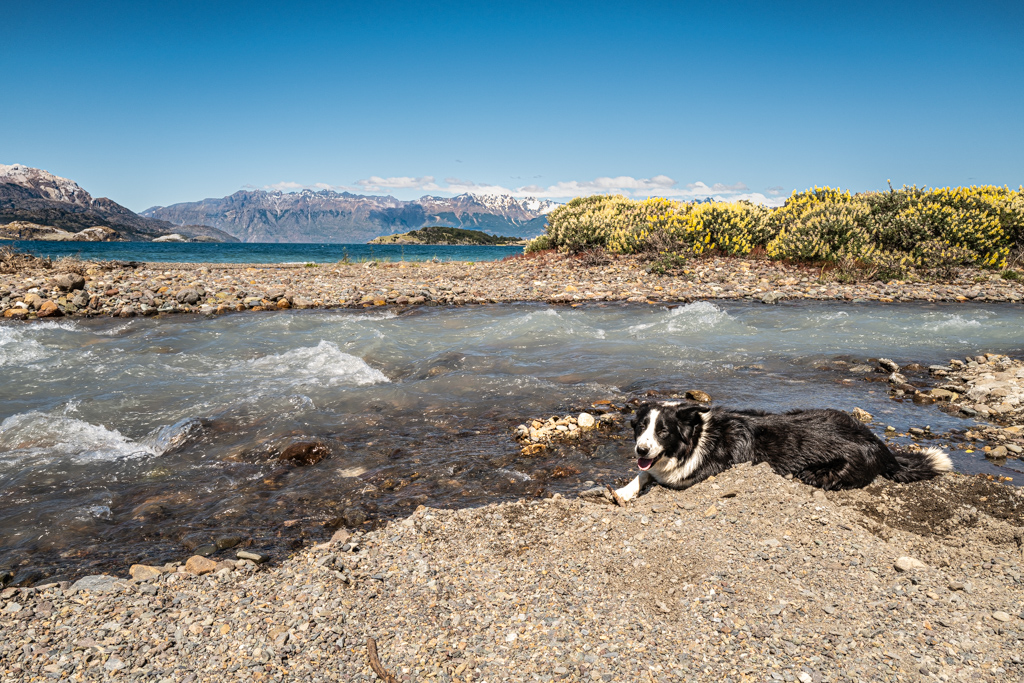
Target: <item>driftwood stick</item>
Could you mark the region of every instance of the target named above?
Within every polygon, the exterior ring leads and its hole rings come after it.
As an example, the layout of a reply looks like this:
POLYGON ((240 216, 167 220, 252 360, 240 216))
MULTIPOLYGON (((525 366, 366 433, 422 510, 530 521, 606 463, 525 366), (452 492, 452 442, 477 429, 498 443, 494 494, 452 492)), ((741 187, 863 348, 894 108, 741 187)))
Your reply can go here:
POLYGON ((620 507, 626 507, 626 503, 619 495, 610 485, 606 485, 606 488, 611 495, 615 503, 620 507))
POLYGON ((376 642, 372 637, 368 637, 367 642, 367 654, 370 666, 376 675, 385 683, 399 683, 398 679, 387 671, 381 663, 377 653, 376 642))

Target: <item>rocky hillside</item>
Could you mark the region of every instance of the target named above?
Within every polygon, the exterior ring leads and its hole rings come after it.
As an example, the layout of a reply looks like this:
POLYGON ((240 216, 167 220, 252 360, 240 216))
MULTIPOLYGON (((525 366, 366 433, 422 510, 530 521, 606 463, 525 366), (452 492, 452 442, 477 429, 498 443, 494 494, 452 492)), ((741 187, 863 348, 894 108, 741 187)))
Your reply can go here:
POLYGON ((54 175, 46 171, 18 164, 8 165, 0 164, 0 225, 24 223, 53 228, 58 232, 77 233, 96 227, 111 228, 117 235, 111 239, 134 241, 147 241, 174 232, 190 237, 197 236, 211 237, 219 241, 236 241, 229 235, 204 226, 175 226, 163 221, 143 217, 107 198, 94 198, 74 181, 54 175))
POLYGON ((476 230, 518 237, 530 237, 543 233, 546 214, 558 206, 551 202, 502 196, 463 194, 452 198, 425 196, 413 201, 402 201, 390 196, 369 196, 328 190, 287 193, 257 190, 237 192, 229 196, 148 209, 141 215, 178 225, 195 224, 212 226, 231 234, 246 242, 285 242, 362 243, 380 235, 390 235, 435 225, 476 230))

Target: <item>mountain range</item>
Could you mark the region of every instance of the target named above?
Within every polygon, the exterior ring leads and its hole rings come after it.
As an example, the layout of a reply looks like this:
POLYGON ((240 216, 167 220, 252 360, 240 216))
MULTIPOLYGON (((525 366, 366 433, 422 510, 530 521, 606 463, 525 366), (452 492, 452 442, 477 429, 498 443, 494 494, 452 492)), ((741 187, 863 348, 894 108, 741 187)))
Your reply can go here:
POLYGON ((148 241, 173 233, 187 237, 216 241, 238 241, 226 233, 203 226, 183 226, 143 217, 107 198, 95 198, 73 181, 39 169, 18 164, 8 165, 0 164, 0 226, 15 223, 49 227, 73 233, 99 226, 108 227, 115 231, 115 238, 130 241, 148 241))
POLYGON ((405 232, 428 226, 441 226, 481 230, 489 233, 530 238, 543 232, 547 213, 557 207, 557 203, 530 198, 521 199, 506 195, 484 195, 464 194, 453 197, 424 196, 416 200, 404 201, 391 196, 360 195, 347 192, 307 190, 295 192, 244 190, 225 197, 151 208, 142 212, 143 216, 177 225, 197 224, 217 228, 247 242, 287 242, 350 243, 365 242, 375 237, 405 232))
POLYGON ((75 182, 40 169, 17 164, 0 166, 0 226, 11 226, 7 232, 16 239, 46 239, 32 235, 53 229, 62 236, 87 230, 101 225, 115 230, 107 238, 135 241, 148 241, 172 234, 205 241, 356 243, 431 226, 462 228, 515 237, 532 237, 543 233, 547 214, 559 205, 553 202, 531 198, 517 198, 507 195, 464 194, 453 197, 425 196, 408 202, 391 196, 361 195, 330 190, 287 192, 244 189, 226 197, 150 208, 137 214, 108 198, 95 198, 75 182))

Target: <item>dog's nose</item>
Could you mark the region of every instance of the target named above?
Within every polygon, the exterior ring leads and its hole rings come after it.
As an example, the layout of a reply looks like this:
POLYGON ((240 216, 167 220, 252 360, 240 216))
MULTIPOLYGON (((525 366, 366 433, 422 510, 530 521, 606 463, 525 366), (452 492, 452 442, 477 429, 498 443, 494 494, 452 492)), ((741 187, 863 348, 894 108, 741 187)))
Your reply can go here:
POLYGON ((637 445, 635 449, 638 456, 645 457, 649 452, 649 448, 644 446, 637 445))

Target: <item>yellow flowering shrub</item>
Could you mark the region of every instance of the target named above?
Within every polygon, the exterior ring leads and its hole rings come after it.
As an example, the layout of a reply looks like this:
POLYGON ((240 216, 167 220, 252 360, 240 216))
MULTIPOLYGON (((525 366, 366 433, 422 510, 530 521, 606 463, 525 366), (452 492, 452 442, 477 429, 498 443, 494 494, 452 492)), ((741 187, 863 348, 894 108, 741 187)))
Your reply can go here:
POLYGON ((972 264, 992 268, 1004 268, 1011 250, 1024 248, 1024 188, 1012 191, 1004 187, 986 187, 923 189, 912 187, 855 195, 839 188, 822 187, 794 193, 781 208, 772 209, 746 202, 679 202, 661 198, 634 200, 618 195, 600 195, 575 199, 549 214, 547 233, 529 243, 527 252, 553 247, 567 253, 598 247, 620 254, 646 253, 686 258, 716 253, 745 256, 757 247, 765 247, 769 258, 819 262, 854 262, 875 266, 882 272, 900 273, 915 267, 935 273, 947 266, 972 264))
POLYGON ((767 245, 768 258, 807 261, 824 261, 833 262, 845 259, 855 259, 869 261, 878 249, 867 225, 870 209, 864 202, 843 202, 839 203, 822 203, 811 206, 792 222, 784 227, 767 245))

